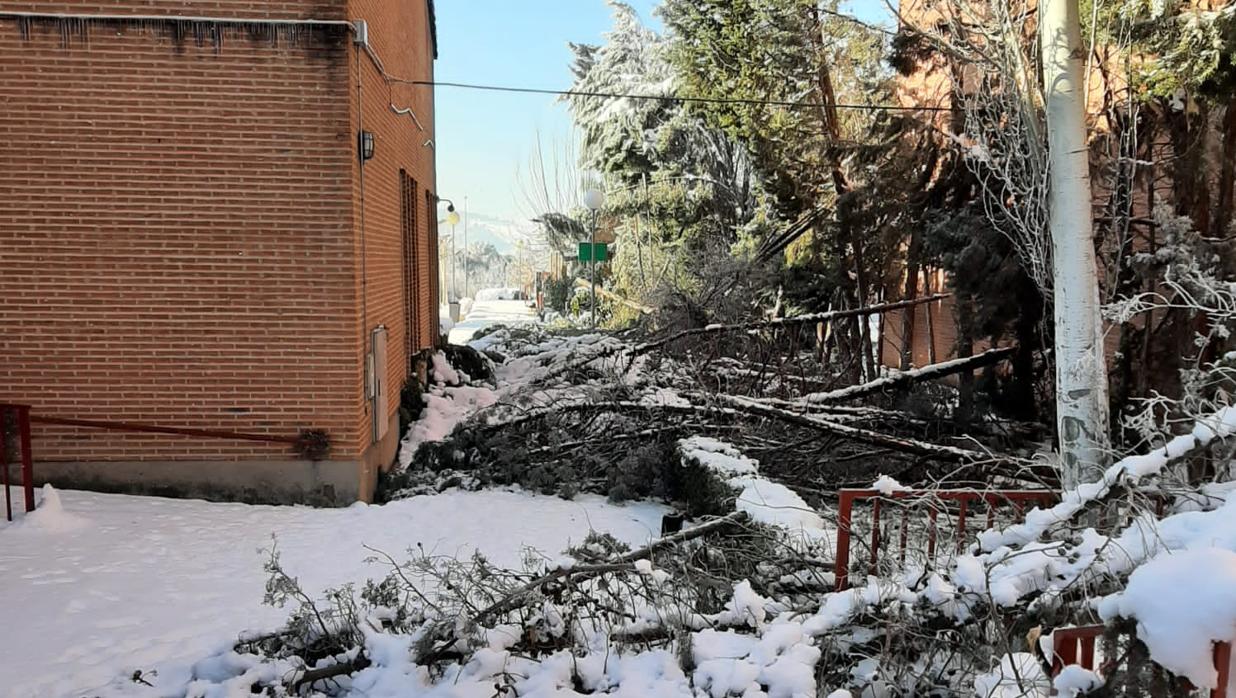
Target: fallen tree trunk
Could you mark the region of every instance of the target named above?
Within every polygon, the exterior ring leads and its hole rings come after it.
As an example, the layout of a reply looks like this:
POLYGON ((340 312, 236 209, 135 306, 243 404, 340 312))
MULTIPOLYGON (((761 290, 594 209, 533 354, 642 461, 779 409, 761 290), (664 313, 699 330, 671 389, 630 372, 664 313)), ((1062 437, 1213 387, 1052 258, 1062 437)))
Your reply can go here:
MULTIPOLYGON (((646 315, 652 314, 656 312, 655 308, 637 303, 606 289, 597 286, 596 289, 597 294, 610 299, 620 304, 646 315)), ((577 287, 592 290, 592 284, 587 280, 576 277, 575 282, 577 287)))
POLYGON ((871 315, 915 306, 948 298, 950 294, 937 294, 920 298, 843 310, 832 311, 728 325, 709 325, 705 327, 683 330, 660 340, 645 343, 632 348, 631 355, 636 356, 644 354, 689 336, 737 331, 741 331, 824 322, 845 318, 871 315))
POLYGON ((915 369, 900 372, 862 384, 826 392, 812 393, 802 397, 802 401, 810 404, 827 403, 848 400, 887 390, 925 381, 932 380, 997 363, 1011 356, 1017 347, 1004 347, 992 349, 974 356, 956 359, 915 369))
POLYGON ((948 462, 1010 464, 1017 462, 1014 458, 891 435, 822 419, 812 416, 774 407, 748 398, 717 395, 716 399, 731 408, 740 412, 773 418, 824 432, 846 437, 899 452, 929 457, 948 462))
POLYGON ((533 409, 505 420, 482 424, 475 427, 478 431, 489 432, 502 430, 516 426, 541 418, 564 414, 592 412, 638 413, 654 413, 690 415, 695 414, 714 414, 726 412, 713 407, 702 405, 653 404, 629 401, 592 402, 580 401, 533 409))
POLYGON ((290 683, 293 695, 299 695, 299 690, 307 685, 311 689, 315 683, 331 680, 338 677, 350 675, 369 666, 371 662, 362 652, 352 659, 322 668, 306 669, 294 678, 290 683))
POLYGON ((1027 465, 1023 461, 1005 455, 993 454, 892 435, 820 418, 816 415, 796 412, 776 407, 753 399, 736 396, 693 393, 681 395, 694 403, 689 405, 647 404, 629 401, 571 403, 536 409, 506 420, 480 425, 476 428, 487 432, 512 428, 536 419, 564 414, 586 412, 602 412, 695 415, 711 415, 733 417, 743 414, 753 414, 778 420, 908 454, 929 457, 942 461, 969 464, 979 463, 1009 466, 1027 465))

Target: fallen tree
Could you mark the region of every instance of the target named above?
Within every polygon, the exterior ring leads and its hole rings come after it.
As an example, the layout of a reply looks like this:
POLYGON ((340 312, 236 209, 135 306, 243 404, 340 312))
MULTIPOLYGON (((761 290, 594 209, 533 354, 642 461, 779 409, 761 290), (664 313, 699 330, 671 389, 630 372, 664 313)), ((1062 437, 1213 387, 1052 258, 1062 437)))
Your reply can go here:
POLYGON ((811 393, 800 398, 804 402, 814 404, 840 402, 894 389, 906 387, 923 381, 934 380, 994 364, 1004 360, 1014 354, 1017 348, 1011 347, 995 348, 970 357, 959 358, 911 370, 894 372, 869 382, 826 392, 811 393))
MULTIPOLYGON (((598 285, 595 288, 597 294, 638 312, 645 315, 649 315, 656 312, 655 308, 635 302, 598 285)), ((590 281, 580 278, 575 278, 575 284, 577 288, 582 288, 586 290, 591 290, 595 287, 590 281)))
POLYGON ((717 324, 683 330, 661 339, 637 345, 631 351, 632 356, 643 355, 688 337, 733 332, 742 332, 769 328, 786 327, 829 322, 841 319, 867 316, 916 306, 921 304, 939 301, 948 298, 950 294, 937 294, 929 296, 844 310, 831 311, 725 325, 717 324))

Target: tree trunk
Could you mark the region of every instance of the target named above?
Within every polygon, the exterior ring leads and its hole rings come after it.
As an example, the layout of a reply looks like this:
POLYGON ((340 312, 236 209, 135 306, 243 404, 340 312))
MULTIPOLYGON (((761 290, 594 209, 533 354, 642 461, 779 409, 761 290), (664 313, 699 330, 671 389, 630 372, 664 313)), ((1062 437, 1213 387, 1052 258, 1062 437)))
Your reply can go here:
MULTIPOLYGON (((970 294, 957 294, 955 308, 958 333, 956 348, 956 356, 962 360, 968 360, 973 356, 974 340, 974 303, 970 294)), ((964 426, 972 420, 974 412, 974 374, 966 370, 959 375, 958 386, 958 406, 954 416, 957 423, 964 426)))
MULTIPOLYGON (((907 255, 905 288, 903 299, 910 300, 917 298, 919 283, 919 276, 920 238, 918 226, 914 227, 907 255)), ((917 307, 912 307, 903 310, 901 329, 902 340, 899 365, 901 371, 909 370, 912 366, 917 307)))
POLYGON ((864 384, 824 392, 808 394, 799 399, 808 404, 827 404, 854 399, 877 393, 886 392, 929 380, 936 380, 950 375, 971 373, 977 368, 982 368, 1007 359, 1017 351, 1016 346, 990 349, 978 355, 961 356, 952 360, 878 378, 864 384))
MULTIPOLYGON (((853 216, 850 210, 852 203, 845 198, 851 192, 851 185, 843 168, 836 148, 841 139, 839 119, 834 88, 827 62, 823 59, 824 47, 827 42, 818 12, 813 14, 815 29, 810 37, 818 53, 817 86, 820 106, 819 111, 823 129, 831 141, 826 144, 826 158, 830 165, 831 177, 837 199, 836 208, 841 238, 852 250, 855 279, 855 305, 860 308, 870 303, 870 290, 866 274, 863 241, 853 228, 853 216)), ((859 375, 864 380, 870 380, 878 373, 873 355, 869 323, 864 320, 857 326, 859 375)))
POLYGON ((1093 478, 1106 461, 1108 450, 1108 392, 1095 253, 1093 245, 1091 199, 1082 68, 1084 54, 1081 41, 1078 0, 1045 0, 1040 6, 1040 36, 1043 61, 1050 171, 1049 218, 1053 255, 1057 425, 1061 454, 1061 481, 1066 489, 1093 478))
POLYGON ((1232 219, 1236 179, 1236 98, 1226 106, 1223 124, 1223 144, 1218 185, 1218 199, 1215 216, 1212 222, 1212 236, 1221 238, 1226 236, 1232 219))

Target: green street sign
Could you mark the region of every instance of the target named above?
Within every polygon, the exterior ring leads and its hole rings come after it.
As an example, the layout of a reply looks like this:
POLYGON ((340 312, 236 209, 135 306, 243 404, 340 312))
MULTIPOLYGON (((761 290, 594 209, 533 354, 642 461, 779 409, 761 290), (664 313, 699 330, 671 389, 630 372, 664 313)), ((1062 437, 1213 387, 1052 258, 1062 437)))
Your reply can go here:
POLYGON ((593 261, 593 251, 595 247, 595 261, 600 262, 604 262, 608 260, 608 254, 607 243, 598 243, 580 242, 578 245, 578 260, 582 262, 589 262, 593 261))

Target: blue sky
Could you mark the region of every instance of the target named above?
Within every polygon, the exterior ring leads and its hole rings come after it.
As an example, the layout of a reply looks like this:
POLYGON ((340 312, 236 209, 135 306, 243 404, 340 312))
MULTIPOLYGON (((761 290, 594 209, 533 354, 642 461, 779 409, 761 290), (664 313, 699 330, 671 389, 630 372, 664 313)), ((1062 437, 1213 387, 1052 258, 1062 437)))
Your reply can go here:
MULTIPOLYGON (((568 41, 598 44, 610 25, 610 11, 603 0, 438 0, 436 4, 440 57, 436 65, 436 80, 557 89, 570 87, 568 41)), ((538 132, 544 144, 561 143, 570 137, 570 121, 565 105, 556 103, 553 96, 498 93, 438 87, 436 98, 438 193, 462 206, 466 195, 471 212, 516 220, 526 218, 516 175, 527 166, 538 132)), ((863 19, 884 19, 883 0, 854 0, 852 11, 863 19)), ((658 0, 628 0, 647 22, 659 28, 651 13, 658 0)))

